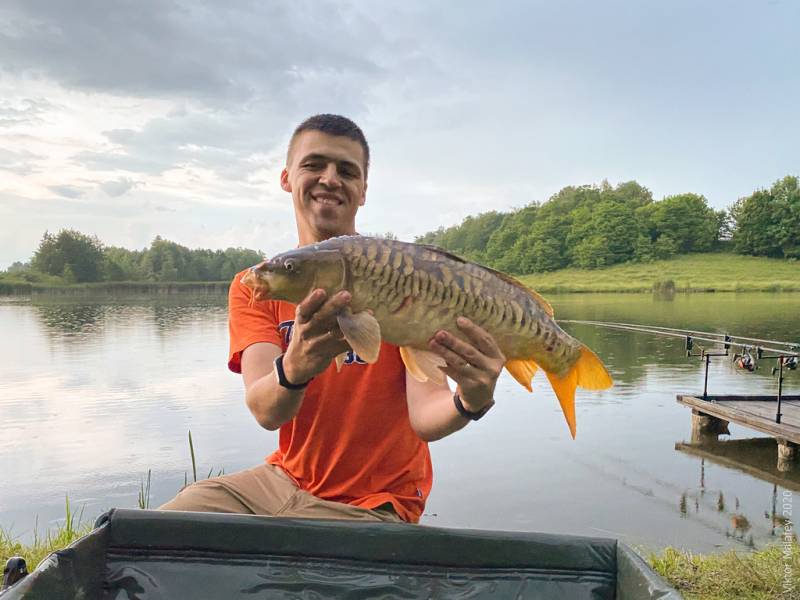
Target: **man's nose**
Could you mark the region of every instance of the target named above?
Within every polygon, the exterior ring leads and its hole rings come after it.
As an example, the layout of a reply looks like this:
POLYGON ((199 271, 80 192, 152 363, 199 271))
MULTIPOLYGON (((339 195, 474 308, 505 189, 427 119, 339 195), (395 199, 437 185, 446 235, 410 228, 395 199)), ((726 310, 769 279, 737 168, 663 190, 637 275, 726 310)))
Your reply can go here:
POLYGON ((329 187, 340 187, 341 182, 335 162, 330 162, 325 167, 320 178, 320 183, 329 187))

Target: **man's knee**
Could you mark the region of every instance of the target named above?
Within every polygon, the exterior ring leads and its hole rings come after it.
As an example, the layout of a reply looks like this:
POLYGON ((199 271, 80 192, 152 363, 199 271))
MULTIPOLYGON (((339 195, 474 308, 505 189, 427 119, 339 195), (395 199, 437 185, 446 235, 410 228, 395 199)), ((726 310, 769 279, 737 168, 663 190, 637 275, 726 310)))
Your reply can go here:
POLYGON ((254 514, 232 491, 219 481, 215 479, 207 479, 192 484, 182 489, 173 499, 158 507, 159 510, 198 512, 210 512, 248 514, 254 514))

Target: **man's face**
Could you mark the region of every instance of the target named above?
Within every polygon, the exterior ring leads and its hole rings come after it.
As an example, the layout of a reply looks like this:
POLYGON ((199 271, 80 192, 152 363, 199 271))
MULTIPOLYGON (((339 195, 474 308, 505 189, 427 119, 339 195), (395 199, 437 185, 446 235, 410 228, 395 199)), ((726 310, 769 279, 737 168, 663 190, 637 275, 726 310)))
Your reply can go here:
POLYGON ((355 216, 359 207, 364 205, 367 185, 364 169, 364 156, 362 147, 358 142, 343 136, 334 136, 313 130, 303 132, 296 137, 286 167, 281 174, 281 187, 292 195, 301 244, 324 240, 335 236, 355 233, 355 216))

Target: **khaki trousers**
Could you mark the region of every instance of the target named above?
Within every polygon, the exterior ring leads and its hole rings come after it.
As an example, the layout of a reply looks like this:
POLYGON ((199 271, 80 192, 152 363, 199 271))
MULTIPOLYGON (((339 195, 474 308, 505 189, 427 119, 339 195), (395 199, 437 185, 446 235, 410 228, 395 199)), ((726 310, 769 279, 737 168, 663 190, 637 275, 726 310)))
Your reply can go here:
POLYGON ((259 466, 231 474, 199 481, 181 490, 175 498, 159 507, 160 510, 249 514, 288 517, 403 522, 388 502, 372 510, 337 502, 323 500, 298 488, 292 480, 280 467, 266 463, 259 466))

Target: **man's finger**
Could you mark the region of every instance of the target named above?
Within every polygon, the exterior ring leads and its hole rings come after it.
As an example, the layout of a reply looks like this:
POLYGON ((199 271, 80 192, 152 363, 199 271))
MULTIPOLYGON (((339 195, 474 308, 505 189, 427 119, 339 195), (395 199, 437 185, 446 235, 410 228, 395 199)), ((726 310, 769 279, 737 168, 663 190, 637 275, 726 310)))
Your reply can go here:
POLYGON ((458 373, 462 376, 473 378, 479 376, 481 371, 488 370, 489 366, 484 359, 473 359, 475 362, 441 344, 436 339, 432 339, 429 346, 433 352, 442 357, 446 362, 450 370, 458 373))
POLYGON ((464 341, 445 331, 438 331, 433 338, 434 343, 439 344, 456 355, 465 362, 477 367, 482 368, 488 367, 489 358, 483 354, 480 350, 469 343, 464 341))
POLYGON ((349 303, 351 299, 350 293, 346 291, 340 291, 324 303, 316 312, 311 320, 310 329, 314 332, 332 329, 337 326, 336 317, 349 303))
POLYGON ((327 295, 323 289, 318 288, 311 291, 307 297, 296 306, 296 323, 299 324, 305 323, 309 321, 325 302, 327 295))
POLYGON ((459 317, 457 320, 457 325, 474 345, 479 350, 488 357, 495 358, 502 358, 502 353, 492 335, 465 317, 459 317))

